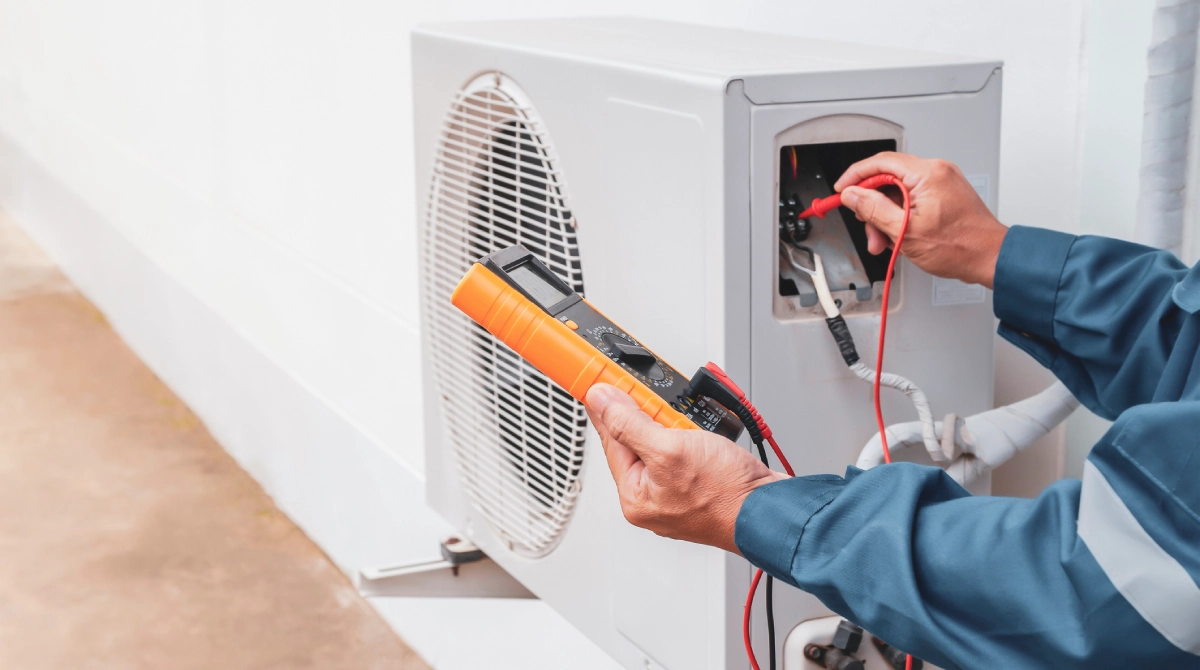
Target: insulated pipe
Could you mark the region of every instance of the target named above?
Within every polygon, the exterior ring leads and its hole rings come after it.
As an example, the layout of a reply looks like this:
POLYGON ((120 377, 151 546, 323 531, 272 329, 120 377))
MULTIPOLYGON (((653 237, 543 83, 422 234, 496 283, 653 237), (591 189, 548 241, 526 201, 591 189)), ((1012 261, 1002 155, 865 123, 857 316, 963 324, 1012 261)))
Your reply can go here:
MULTIPOLYGON (((1078 407, 1079 403, 1060 381, 1041 392, 1014 404, 986 411, 961 420, 950 414, 946 420, 934 423, 934 431, 942 437, 943 449, 949 462, 943 467, 952 478, 964 485, 1004 463, 1055 428, 1078 407)), ((906 448, 925 444, 922 422, 913 421, 887 427, 888 440, 893 452, 906 448)), ((878 432, 864 447, 859 456, 857 467, 867 469, 883 463, 882 446, 878 432)))
POLYGON ((1193 103, 1195 67, 1197 51, 1197 29, 1200 24, 1200 0, 1158 0, 1154 12, 1151 41, 1147 56, 1148 76, 1145 87, 1144 113, 1139 192, 1135 233, 1138 241, 1170 251, 1178 256, 1182 253, 1188 167, 1189 134, 1193 103))

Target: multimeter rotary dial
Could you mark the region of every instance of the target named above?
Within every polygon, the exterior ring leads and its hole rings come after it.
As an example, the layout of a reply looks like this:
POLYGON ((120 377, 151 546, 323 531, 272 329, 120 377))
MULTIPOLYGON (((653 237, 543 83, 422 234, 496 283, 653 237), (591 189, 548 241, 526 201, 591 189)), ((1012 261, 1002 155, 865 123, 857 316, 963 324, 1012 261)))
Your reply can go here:
POLYGON ((612 358, 638 373, 653 381, 661 381, 666 379, 666 375, 655 355, 623 334, 605 329, 596 336, 599 347, 612 358))

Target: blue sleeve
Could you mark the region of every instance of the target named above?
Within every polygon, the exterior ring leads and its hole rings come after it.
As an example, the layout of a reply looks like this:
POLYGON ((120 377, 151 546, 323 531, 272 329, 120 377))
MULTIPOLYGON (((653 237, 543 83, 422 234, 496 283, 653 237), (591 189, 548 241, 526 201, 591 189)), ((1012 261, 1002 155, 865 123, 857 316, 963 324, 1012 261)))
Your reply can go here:
POLYGON ((973 497, 938 468, 901 463, 860 471, 850 467, 845 477, 800 477, 759 487, 743 503, 736 525, 736 544, 747 559, 779 579, 818 597, 826 606, 895 646, 943 668, 1200 668, 1200 503, 1199 402, 1149 405, 1159 415, 1147 415, 1139 409, 1125 414, 1089 459, 1084 480, 1061 480, 1035 499, 973 497), (1120 443, 1140 446, 1141 451, 1121 448, 1120 443))
MULTIPOLYGON (((1008 231, 997 262, 994 285, 994 311, 1001 321, 1000 334, 1050 369, 1082 403, 1098 415, 1111 420, 1127 408, 1146 402, 1178 399, 1183 389, 1183 376, 1163 386, 1162 375, 1181 370, 1168 364, 1187 313, 1178 307, 1179 293, 1188 291, 1189 269, 1168 252, 1118 240, 1089 236, 1077 237, 1049 230, 1014 226, 1008 231)), ((1200 283, 1193 272, 1194 289, 1200 291, 1200 283)))
POLYGON ((1199 668, 1200 656, 1200 268, 1189 271, 1169 254, 1122 242, 1014 227, 1006 238, 997 267, 995 301, 1002 333, 1047 366, 1092 410, 1117 420, 1086 461, 1083 479, 1057 482, 1034 500, 971 496, 939 469, 900 463, 836 476, 800 477, 760 487, 747 498, 738 515, 735 540, 742 555, 774 576, 817 596, 830 608, 904 650, 945 668, 1199 668))

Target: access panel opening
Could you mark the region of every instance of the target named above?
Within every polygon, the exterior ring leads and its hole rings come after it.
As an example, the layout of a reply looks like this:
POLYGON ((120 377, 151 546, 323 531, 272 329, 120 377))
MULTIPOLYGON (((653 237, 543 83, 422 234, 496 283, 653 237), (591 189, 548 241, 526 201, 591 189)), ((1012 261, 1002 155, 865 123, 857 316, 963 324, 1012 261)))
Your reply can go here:
POLYGON ((778 224, 780 245, 778 295, 791 308, 783 310, 798 317, 797 309, 818 308, 815 289, 807 275, 793 267, 795 249, 811 250, 821 255, 830 287, 845 313, 878 311, 882 295, 882 288, 891 254, 890 250, 876 256, 868 253, 865 224, 844 206, 827 214, 825 218, 798 219, 797 215, 815 199, 832 195, 834 184, 851 164, 878 153, 897 150, 897 142, 892 139, 792 145, 780 147, 778 182, 778 224))

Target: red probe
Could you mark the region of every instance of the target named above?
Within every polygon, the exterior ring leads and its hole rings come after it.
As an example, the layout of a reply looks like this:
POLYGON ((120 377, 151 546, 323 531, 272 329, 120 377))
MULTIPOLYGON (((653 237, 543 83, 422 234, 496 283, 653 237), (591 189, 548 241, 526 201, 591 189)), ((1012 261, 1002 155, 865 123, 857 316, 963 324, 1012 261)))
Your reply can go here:
MULTIPOLYGON (((799 214, 797 218, 809 218, 815 216, 822 219, 829 212, 841 206, 842 202, 842 193, 836 193, 828 197, 814 199, 810 207, 799 214)), ((886 185, 898 186, 907 197, 907 190, 899 178, 890 174, 878 174, 865 179, 854 186, 866 189, 877 189, 886 185)), ((907 215, 904 220, 907 222, 907 215)))
MULTIPOLYGON (((878 348, 873 389, 874 407, 885 463, 892 463, 881 409, 880 387, 890 291, 895 266, 909 223, 911 208, 910 193, 899 177, 889 174, 879 174, 867 178, 855 185, 865 189, 876 189, 888 185, 896 186, 903 195, 903 220, 895 242, 885 278, 878 348)), ((718 367, 710 363, 707 367, 752 409, 756 421, 789 475, 795 476, 791 468, 771 434, 770 430, 739 388, 718 367)), ((746 602, 743 620, 743 634, 745 647, 753 670, 760 670, 750 642, 750 613, 756 591, 763 572, 757 569, 752 580, 746 602)), ((838 193, 825 198, 814 199, 810 207, 799 214, 798 219, 814 217, 823 218, 826 214, 842 205, 842 194, 838 193)), ((913 658, 911 654, 906 654, 905 670, 912 670, 913 658)))

